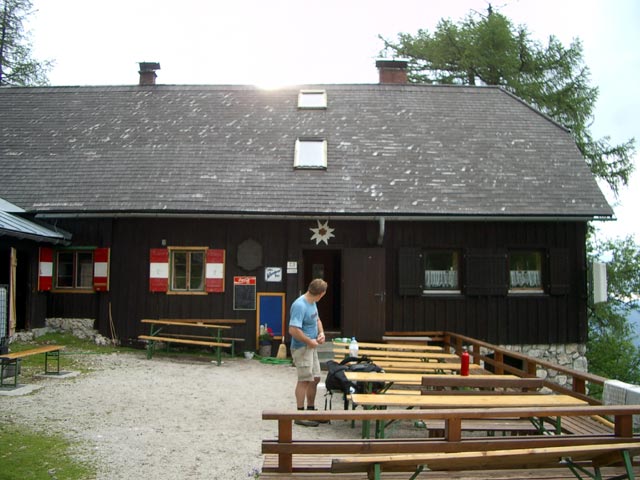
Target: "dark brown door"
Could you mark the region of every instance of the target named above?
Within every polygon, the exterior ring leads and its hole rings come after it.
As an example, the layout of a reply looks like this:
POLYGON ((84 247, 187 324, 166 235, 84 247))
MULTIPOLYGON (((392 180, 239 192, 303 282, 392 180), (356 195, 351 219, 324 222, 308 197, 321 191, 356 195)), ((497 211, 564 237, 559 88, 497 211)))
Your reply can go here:
POLYGON ((304 270, 304 287, 305 289, 313 278, 321 278, 328 282, 328 286, 327 293, 317 304, 319 315, 322 321, 324 329, 328 332, 341 333, 341 327, 340 315, 341 307, 341 254, 339 250, 307 250, 303 252, 304 270))
POLYGON ((385 303, 386 299, 385 284, 385 251, 381 248, 366 248, 362 249, 344 249, 342 258, 343 278, 342 292, 344 309, 343 310, 343 335, 349 337, 353 336, 362 341, 380 341, 385 330, 385 303))

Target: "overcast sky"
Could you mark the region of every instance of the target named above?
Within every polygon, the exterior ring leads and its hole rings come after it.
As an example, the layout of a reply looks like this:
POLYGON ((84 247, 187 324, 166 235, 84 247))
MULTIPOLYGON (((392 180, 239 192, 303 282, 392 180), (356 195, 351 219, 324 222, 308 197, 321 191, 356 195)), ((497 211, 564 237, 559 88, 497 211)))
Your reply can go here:
MULTIPOLYGON (((32 0, 36 11, 29 21, 35 58, 56 61, 48 77, 52 85, 108 85, 137 84, 139 61, 158 61, 161 65, 157 81, 162 84, 253 84, 268 86, 313 83, 378 83, 374 62, 383 46, 378 36, 393 39, 401 32, 414 34, 420 29, 433 30, 440 18, 458 21, 471 11, 486 12, 488 3, 483 0, 324 0, 320 2, 303 0, 32 0)), ((592 84, 600 89, 592 132, 597 137, 608 136, 617 144, 633 137, 640 141, 640 96, 635 85, 640 78, 640 0, 503 0, 492 4, 516 24, 524 24, 535 39, 545 42, 552 33, 567 46, 576 37, 583 42, 585 61, 591 71, 592 84)), ((640 221, 634 209, 640 207, 640 174, 638 170, 633 176, 631 185, 621 194, 619 206, 611 195, 607 195, 616 212, 617 222, 607 222, 601 229, 603 238, 632 235, 640 243, 640 221)), ((636 168, 640 171, 640 154, 634 156, 636 168)))

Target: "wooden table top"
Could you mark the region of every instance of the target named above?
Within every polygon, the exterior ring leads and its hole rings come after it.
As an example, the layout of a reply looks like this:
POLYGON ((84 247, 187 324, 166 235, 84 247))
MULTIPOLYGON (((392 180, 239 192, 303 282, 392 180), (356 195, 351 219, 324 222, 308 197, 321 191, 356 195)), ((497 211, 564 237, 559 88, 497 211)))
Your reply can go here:
POLYGON ((387 372, 404 373, 414 373, 418 374, 423 373, 448 372, 456 372, 460 370, 461 366, 459 362, 453 363, 448 362, 446 363, 424 362, 413 364, 406 364, 373 360, 375 364, 387 372))
POLYGON ((164 318, 158 320, 166 321, 179 322, 182 324, 193 324, 191 323, 200 324, 233 324, 244 325, 247 321, 244 319, 174 319, 164 318))
MULTIPOLYGON (((426 351, 422 352, 402 351, 398 351, 377 349, 359 348, 358 355, 373 358, 390 358, 413 360, 459 360, 460 357, 454 354, 438 352, 430 352, 426 351)), ((347 347, 337 347, 334 343, 333 352, 339 354, 348 354, 349 351, 347 347)))
POLYGON ((534 395, 530 394, 498 395, 461 395, 433 394, 417 396, 418 395, 352 394, 351 399, 354 405, 367 406, 408 407, 445 408, 498 408, 521 407, 548 407, 588 405, 588 402, 569 395, 553 394, 544 394, 534 395))
POLYGON ((140 321, 142 323, 158 325, 172 325, 190 327, 208 328, 223 329, 230 329, 233 327, 226 325, 222 325, 203 323, 194 323, 181 321, 163 320, 148 319, 144 319, 140 321))
MULTIPOLYGON (((348 380, 358 382, 384 382, 406 384, 415 384, 420 385, 423 377, 441 377, 442 374, 407 373, 377 372, 351 372, 347 371, 345 374, 348 380)), ((513 375, 476 374, 472 374, 474 378, 506 378, 515 379, 520 377, 513 375)))
MULTIPOLYGON (((416 345, 404 344, 386 343, 364 342, 358 342, 359 348, 386 350, 408 351, 443 352, 443 347, 432 345, 416 345)), ((345 343, 333 341, 333 347, 342 347, 348 351, 349 343, 345 343)))

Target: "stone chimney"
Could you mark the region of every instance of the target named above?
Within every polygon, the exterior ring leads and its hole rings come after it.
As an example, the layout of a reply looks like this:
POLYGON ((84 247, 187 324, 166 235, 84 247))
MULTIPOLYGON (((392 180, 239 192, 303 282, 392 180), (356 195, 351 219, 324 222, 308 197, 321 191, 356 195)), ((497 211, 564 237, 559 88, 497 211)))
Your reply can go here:
POLYGON ((379 84, 406 84, 408 81, 408 74, 407 72, 408 60, 390 60, 382 59, 376 61, 376 66, 379 71, 379 84))
POLYGON ((148 86, 156 84, 156 75, 155 71, 160 69, 160 64, 153 62, 139 62, 139 86, 148 86))

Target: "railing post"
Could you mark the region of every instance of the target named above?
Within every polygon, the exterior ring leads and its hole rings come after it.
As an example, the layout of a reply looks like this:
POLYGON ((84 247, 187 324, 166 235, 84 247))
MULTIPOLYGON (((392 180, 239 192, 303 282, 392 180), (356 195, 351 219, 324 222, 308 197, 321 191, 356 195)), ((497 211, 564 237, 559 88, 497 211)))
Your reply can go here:
POLYGON ((586 383, 584 379, 585 378, 578 378, 575 376, 572 377, 573 391, 577 393, 586 394, 586 383))
MULTIPOLYGON (((292 443, 292 419, 280 419, 278 422, 278 443, 292 443)), ((292 452, 287 453, 278 453, 278 466, 277 471, 281 473, 292 473, 292 452)))
POLYGON ((456 442, 461 441, 462 436, 461 421, 461 417, 450 417, 445 419, 445 429, 444 433, 445 439, 450 442, 456 442))
POLYGON ((474 343, 473 346, 473 363, 475 364, 480 365, 480 345, 474 343))
POLYGON ((615 415, 614 420, 614 432, 616 436, 627 437, 633 437, 633 415, 629 414, 625 414, 623 415, 615 415))
POLYGON ((494 349, 494 356, 495 366, 494 364, 495 372, 496 374, 500 375, 504 374, 504 367, 503 369, 504 361, 504 356, 502 352, 500 351, 495 351, 494 349))

